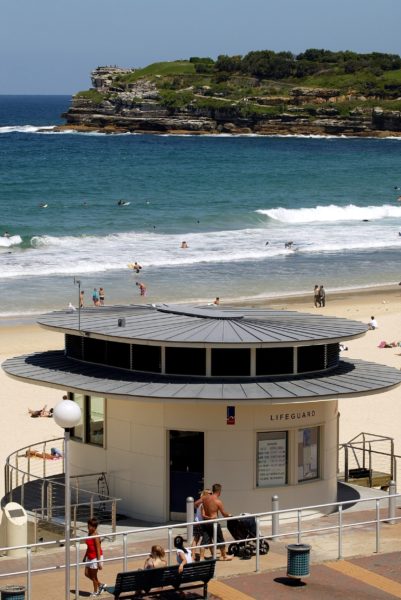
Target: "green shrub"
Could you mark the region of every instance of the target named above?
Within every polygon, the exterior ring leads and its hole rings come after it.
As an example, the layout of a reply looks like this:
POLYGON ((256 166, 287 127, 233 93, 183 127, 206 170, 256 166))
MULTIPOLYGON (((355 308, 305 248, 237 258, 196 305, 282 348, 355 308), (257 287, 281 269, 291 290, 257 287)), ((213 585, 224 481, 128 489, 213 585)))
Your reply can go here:
POLYGON ((108 99, 109 95, 107 94, 102 93, 94 89, 89 89, 91 90, 81 91, 74 95, 78 98, 83 98, 91 101, 93 104, 98 105, 102 104, 104 100, 108 99))

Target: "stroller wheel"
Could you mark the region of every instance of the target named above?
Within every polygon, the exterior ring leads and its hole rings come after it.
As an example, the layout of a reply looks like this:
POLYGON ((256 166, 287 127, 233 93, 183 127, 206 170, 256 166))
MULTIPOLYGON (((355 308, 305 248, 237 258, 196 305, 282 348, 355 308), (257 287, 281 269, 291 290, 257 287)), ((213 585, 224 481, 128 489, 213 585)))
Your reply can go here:
POLYGON ((239 554, 239 548, 238 544, 234 543, 233 543, 229 545, 228 550, 228 554, 231 555, 238 556, 239 554))
POLYGON ((269 551, 270 548, 268 543, 266 540, 262 540, 260 541, 259 554, 262 555, 266 555, 269 551))
POLYGON ((252 557, 253 553, 252 548, 248 547, 250 546, 245 546, 243 549, 242 547, 241 556, 244 559, 249 559, 252 557))

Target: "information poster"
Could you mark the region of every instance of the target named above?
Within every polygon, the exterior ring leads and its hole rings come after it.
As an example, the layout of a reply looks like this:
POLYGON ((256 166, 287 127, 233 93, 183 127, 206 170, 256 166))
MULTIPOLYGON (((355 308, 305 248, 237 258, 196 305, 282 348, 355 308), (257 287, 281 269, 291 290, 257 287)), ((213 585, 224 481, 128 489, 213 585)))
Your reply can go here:
POLYGON ((263 487, 285 485, 287 481, 287 436, 286 432, 274 432, 270 433, 258 433, 257 463, 257 487, 263 487))

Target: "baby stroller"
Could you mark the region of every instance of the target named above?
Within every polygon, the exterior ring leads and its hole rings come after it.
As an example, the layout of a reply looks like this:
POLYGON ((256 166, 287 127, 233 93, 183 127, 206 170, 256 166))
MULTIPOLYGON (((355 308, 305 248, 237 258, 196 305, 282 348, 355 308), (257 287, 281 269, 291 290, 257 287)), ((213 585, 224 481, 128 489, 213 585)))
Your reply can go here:
MULTIPOLYGON (((241 540, 250 539, 250 541, 243 541, 236 543, 231 543, 228 548, 228 554, 241 557, 239 558, 250 558, 256 554, 256 540, 251 538, 256 538, 256 521, 254 517, 246 516, 242 518, 227 521, 227 529, 235 540, 241 540)), ((259 555, 266 555, 269 551, 269 544, 265 539, 261 539, 259 546, 259 555)))

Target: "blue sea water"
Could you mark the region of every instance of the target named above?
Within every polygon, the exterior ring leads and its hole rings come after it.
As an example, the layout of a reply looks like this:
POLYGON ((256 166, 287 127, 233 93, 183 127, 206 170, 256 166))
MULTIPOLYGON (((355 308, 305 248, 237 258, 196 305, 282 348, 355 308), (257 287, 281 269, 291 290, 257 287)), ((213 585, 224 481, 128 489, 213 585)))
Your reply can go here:
POLYGON ((53 132, 50 127, 63 122, 60 115, 69 107, 69 96, 0 96, 0 316, 36 312, 77 303, 77 289, 72 279, 79 276, 89 304, 93 287, 105 287, 107 303, 139 301, 136 280, 146 283, 149 292, 145 301, 210 301, 219 295, 223 300, 279 296, 312 290, 316 282, 329 290, 398 282, 400 278, 401 228, 401 190, 401 139, 378 139, 275 137, 108 135, 95 133, 53 132), (138 260, 143 267, 139 275, 127 269, 127 264, 138 260), (284 242, 293 240, 295 251, 285 249, 284 242), (181 241, 187 241, 189 248, 181 249, 181 241), (119 199, 130 204, 118 206, 119 199), (1 237, 6 230, 11 237, 1 237))

